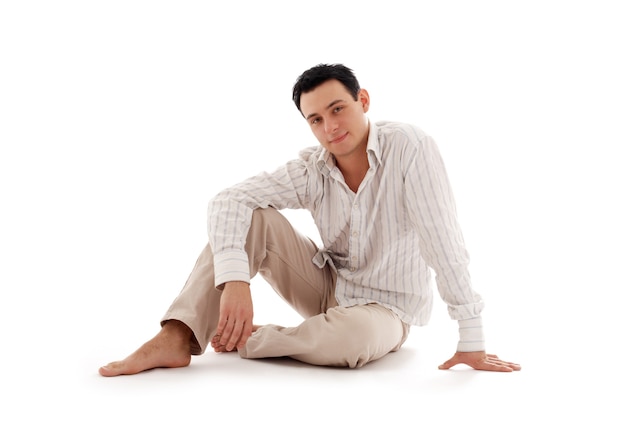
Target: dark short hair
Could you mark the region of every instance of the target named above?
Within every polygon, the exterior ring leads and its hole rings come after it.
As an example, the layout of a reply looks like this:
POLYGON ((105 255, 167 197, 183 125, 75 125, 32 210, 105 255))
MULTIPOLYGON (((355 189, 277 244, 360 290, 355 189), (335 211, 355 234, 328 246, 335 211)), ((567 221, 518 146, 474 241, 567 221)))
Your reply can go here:
POLYGON ((358 81, 352 70, 341 64, 319 64, 302 73, 298 78, 293 88, 293 100, 297 108, 301 113, 300 102, 302 93, 310 92, 323 83, 329 80, 334 79, 339 80, 356 101, 360 90, 360 86, 358 81))

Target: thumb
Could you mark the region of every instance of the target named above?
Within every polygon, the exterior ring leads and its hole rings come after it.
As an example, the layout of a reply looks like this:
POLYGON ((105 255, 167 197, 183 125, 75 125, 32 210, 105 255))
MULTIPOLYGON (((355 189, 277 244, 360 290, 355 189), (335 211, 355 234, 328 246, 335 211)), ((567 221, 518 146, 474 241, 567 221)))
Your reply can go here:
POLYGON ((438 366, 438 369, 442 370, 446 370, 451 368, 452 367, 458 363, 452 358, 446 361, 442 364, 438 366))

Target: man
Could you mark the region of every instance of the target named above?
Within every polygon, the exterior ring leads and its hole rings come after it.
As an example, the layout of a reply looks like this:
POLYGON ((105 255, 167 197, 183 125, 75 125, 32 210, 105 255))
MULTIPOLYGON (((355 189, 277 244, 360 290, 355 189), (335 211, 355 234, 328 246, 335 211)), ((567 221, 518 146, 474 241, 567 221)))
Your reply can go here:
POLYGON ((432 306, 429 266, 435 270, 439 290, 453 319, 458 320, 460 337, 455 354, 440 366, 442 370, 463 363, 480 370, 503 371, 520 370, 520 366, 485 353, 481 316, 482 300, 472 289, 468 268, 468 257, 456 216, 454 201, 444 167, 434 141, 413 125, 394 123, 370 123, 366 115, 370 104, 369 92, 361 88, 352 71, 343 65, 318 65, 304 72, 293 87, 293 100, 321 145, 302 151, 298 159, 292 160, 272 173, 262 173, 218 194, 210 203, 208 217, 209 243, 199 257, 187 282, 163 318, 161 332, 124 360, 103 365, 99 372, 104 376, 132 374, 156 367, 187 367, 193 355, 201 355, 209 345, 217 352, 236 351, 244 358, 289 357, 315 365, 360 367, 400 348, 407 338, 410 326, 427 324, 432 306), (286 328, 274 325, 254 326, 249 280, 258 273, 305 319, 299 326, 286 328), (299 234, 277 210, 288 208, 309 209, 320 231, 324 247, 319 250, 312 241, 299 234))

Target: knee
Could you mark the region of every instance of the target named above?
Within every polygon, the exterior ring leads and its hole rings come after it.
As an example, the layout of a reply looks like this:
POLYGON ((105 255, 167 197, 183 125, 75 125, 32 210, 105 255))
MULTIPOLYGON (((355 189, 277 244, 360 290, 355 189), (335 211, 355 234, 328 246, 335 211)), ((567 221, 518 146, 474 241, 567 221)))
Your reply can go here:
POLYGON ((258 208, 253 210, 249 233, 249 237, 253 235, 259 235, 266 237, 273 234, 272 230, 285 230, 285 226, 286 218, 274 208, 258 208))
POLYGON ((367 341, 376 338, 377 334, 376 326, 368 314, 362 311, 362 306, 351 307, 347 308, 339 306, 327 310, 327 316, 336 331, 337 335, 347 340, 353 341, 355 345, 360 345, 360 340, 367 341))
POLYGON ((260 223, 265 224, 270 223, 277 218, 282 216, 275 208, 269 207, 267 208, 257 208, 253 210, 252 219, 252 223, 260 223))
MULTIPOLYGON (((338 307, 330 309, 327 313, 327 318, 332 319, 333 336, 333 344, 341 348, 334 350, 340 357, 336 359, 339 364, 354 368, 360 367, 385 355, 394 349, 402 337, 402 326, 398 319, 390 314, 390 319, 381 319, 377 309, 373 314, 368 305, 348 308, 338 307)), ((387 310, 379 310, 384 313, 391 312, 387 310)))
POLYGON ((253 210, 250 226, 246 242, 249 251, 257 247, 253 244, 261 244, 259 247, 264 249, 268 235, 268 231, 277 220, 277 216, 280 218, 281 214, 273 208, 258 208, 253 210))

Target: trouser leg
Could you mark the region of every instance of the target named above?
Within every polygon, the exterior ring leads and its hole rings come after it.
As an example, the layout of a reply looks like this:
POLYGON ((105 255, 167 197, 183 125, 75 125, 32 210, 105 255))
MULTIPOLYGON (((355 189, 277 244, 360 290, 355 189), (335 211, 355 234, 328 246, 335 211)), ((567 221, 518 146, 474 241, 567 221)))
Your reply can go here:
POLYGON ((184 323, 192 330, 193 334, 191 342, 191 354, 199 355, 204 352, 212 335, 216 331, 219 315, 221 291, 215 288, 213 262, 213 254, 208 243, 199 256, 194 267, 181 291, 162 318, 161 325, 170 320, 178 320, 184 323))
MULTIPOLYGON (((329 267, 319 268, 311 262, 318 249, 312 241, 295 230, 286 218, 274 209, 255 209, 246 243, 246 249, 250 263, 250 274, 253 278, 258 272, 299 314, 306 318, 323 312, 334 303, 334 275, 329 267)), ((194 336, 191 343, 191 354, 198 355, 204 352, 217 328, 221 290, 216 287, 213 263, 213 252, 208 244, 201 253, 185 285, 162 319, 162 325, 165 321, 173 319, 181 321, 192 329, 194 336)))
POLYGON ((409 331, 409 326, 401 321, 395 313, 379 304, 369 304, 350 307, 334 306, 324 313, 308 318, 298 326, 286 328, 274 325, 263 326, 257 330, 239 352, 243 358, 259 358, 287 356, 311 364, 329 366, 360 367, 385 355, 390 352, 398 350, 407 338, 409 331))

